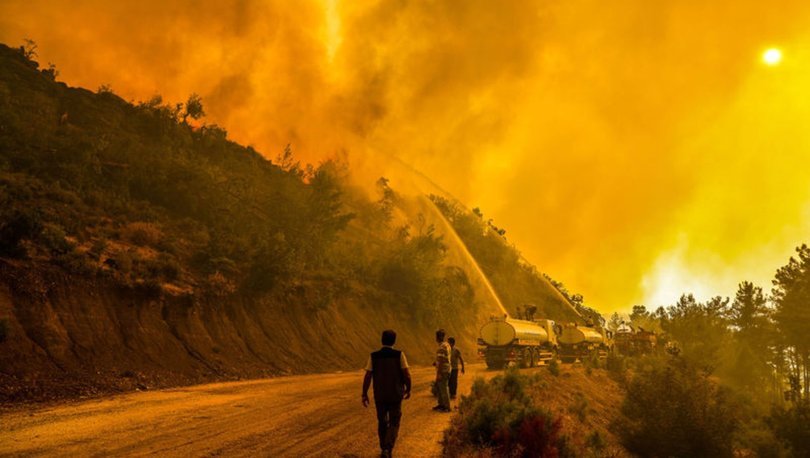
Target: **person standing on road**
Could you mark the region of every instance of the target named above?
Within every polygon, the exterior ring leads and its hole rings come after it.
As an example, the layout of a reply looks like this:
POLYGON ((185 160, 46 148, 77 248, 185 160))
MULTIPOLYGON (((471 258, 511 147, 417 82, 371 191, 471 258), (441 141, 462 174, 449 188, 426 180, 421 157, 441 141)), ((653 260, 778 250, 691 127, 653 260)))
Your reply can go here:
POLYGON ((436 330, 436 340, 438 344, 436 355, 436 359, 433 364, 436 368, 436 381, 435 383, 438 395, 438 405, 432 409, 443 412, 450 412, 449 381, 451 368, 450 363, 451 347, 445 340, 446 332, 442 329, 436 330))
POLYGON ((386 458, 391 456, 398 433, 401 417, 401 405, 403 399, 409 399, 411 391, 411 378, 407 361, 404 352, 392 348, 397 338, 394 330, 384 330, 381 338, 382 348, 375 352, 371 353, 366 365, 362 393, 362 403, 364 407, 368 407, 369 403, 368 391, 373 382, 374 401, 378 423, 378 434, 382 457, 386 458))
POLYGON ((455 337, 449 337, 448 340, 451 350, 450 362, 451 364, 451 369, 448 386, 449 386, 449 393, 450 399, 455 399, 457 394, 459 367, 459 363, 461 367, 461 374, 465 373, 464 361, 461 354, 460 350, 455 347, 455 337))

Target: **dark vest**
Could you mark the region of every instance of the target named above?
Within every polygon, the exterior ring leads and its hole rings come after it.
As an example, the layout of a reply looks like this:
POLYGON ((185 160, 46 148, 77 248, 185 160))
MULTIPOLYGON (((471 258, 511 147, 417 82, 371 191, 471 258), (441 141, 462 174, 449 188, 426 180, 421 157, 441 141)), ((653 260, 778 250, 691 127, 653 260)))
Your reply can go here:
POLYGON ((401 401, 404 390, 404 379, 401 367, 401 351, 386 347, 384 347, 378 351, 371 353, 373 388, 375 402, 394 402, 401 401))

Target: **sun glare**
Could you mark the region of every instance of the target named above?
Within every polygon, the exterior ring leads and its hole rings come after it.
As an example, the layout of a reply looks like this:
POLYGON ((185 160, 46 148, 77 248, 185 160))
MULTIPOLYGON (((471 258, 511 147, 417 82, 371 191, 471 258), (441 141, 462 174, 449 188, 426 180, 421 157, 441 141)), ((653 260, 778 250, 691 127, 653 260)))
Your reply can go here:
POLYGON ((777 48, 769 48, 762 54, 762 59, 765 64, 769 66, 776 66, 781 62, 782 58, 782 52, 777 48))

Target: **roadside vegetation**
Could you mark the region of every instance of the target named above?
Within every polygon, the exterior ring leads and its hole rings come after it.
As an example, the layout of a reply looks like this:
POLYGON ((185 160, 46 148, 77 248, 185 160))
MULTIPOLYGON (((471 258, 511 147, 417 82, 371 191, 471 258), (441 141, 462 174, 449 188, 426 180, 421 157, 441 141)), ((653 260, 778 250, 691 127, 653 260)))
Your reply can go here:
POLYGON ((617 438, 609 429, 612 420, 618 418, 623 394, 617 383, 611 379, 605 370, 595 370, 589 375, 576 366, 564 365, 556 368, 556 374, 545 370, 524 372, 511 368, 487 381, 478 378, 474 383, 470 395, 463 397, 457 414, 446 431, 443 443, 445 457, 575 457, 622 456, 626 455, 617 438))
MULTIPOLYGON (((810 300, 810 248, 804 245, 797 248, 797 255, 775 273, 771 295, 749 281, 740 283, 734 298, 714 297, 702 302, 685 293, 675 304, 650 312, 643 306, 635 306, 629 320, 634 327, 658 332, 658 347, 653 353, 630 356, 613 353, 604 360, 586 359, 575 366, 550 364, 547 369, 528 376, 510 372, 487 383, 479 381, 469 398, 464 399, 444 442, 447 456, 565 456, 566 452, 581 456, 726 457, 738 456, 787 457, 810 457, 810 378, 808 374, 808 304, 810 300), (573 390, 565 376, 577 371, 587 378, 606 377, 620 389, 618 412, 593 404, 598 391, 573 390), (534 429, 523 426, 522 417, 514 412, 542 412, 544 423, 536 423, 534 429), (529 453, 523 433, 543 446, 529 453), (588 423, 597 418, 610 421, 605 431, 588 423), (582 425, 579 434, 566 433, 566 424, 582 425), (568 405, 565 412, 552 409, 566 396, 568 405), (541 396, 532 390, 539 383, 544 383, 541 396), (482 431, 478 424, 490 424, 495 429, 482 431), (552 392, 549 387, 564 387, 566 392, 552 392), (544 448, 548 442, 557 444, 554 449, 544 448)), ((615 317, 606 324, 615 329, 623 321, 615 317)))

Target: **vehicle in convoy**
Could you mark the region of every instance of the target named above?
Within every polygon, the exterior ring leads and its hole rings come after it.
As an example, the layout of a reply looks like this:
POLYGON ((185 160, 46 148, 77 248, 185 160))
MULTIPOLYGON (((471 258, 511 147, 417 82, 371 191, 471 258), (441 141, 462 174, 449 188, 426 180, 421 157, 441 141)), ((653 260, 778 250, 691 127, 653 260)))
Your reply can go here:
POLYGON ((480 331, 478 354, 480 358, 485 360, 488 368, 499 369, 511 363, 524 368, 536 366, 542 361, 548 361, 555 357, 557 352, 557 331, 559 327, 553 320, 543 319, 524 320, 510 318, 505 315, 498 317, 492 317, 489 322, 483 325, 480 331))
POLYGON ((658 344, 658 338, 655 332, 646 330, 640 327, 637 329, 628 324, 623 324, 615 331, 615 348, 617 352, 627 356, 635 356, 649 354, 655 352, 658 344))
POLYGON ((564 363, 573 363, 578 359, 583 360, 596 355, 600 358, 606 358, 613 346, 612 339, 612 332, 590 326, 583 326, 572 323, 562 327, 560 335, 558 337, 558 349, 560 360, 564 363))

